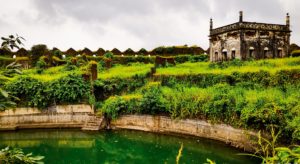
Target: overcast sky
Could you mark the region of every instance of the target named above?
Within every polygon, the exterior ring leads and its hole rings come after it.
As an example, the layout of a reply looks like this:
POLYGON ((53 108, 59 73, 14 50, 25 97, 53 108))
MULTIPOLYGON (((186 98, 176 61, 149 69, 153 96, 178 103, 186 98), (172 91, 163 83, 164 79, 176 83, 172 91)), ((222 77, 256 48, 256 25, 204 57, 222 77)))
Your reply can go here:
POLYGON ((244 20, 249 21, 285 24, 285 16, 288 11, 291 16, 291 24, 292 34, 291 41, 300 44, 300 21, 300 10, 300 0, 0 0, 0 36, 5 36, 16 33, 26 38, 25 48, 29 48, 35 44, 46 44, 49 48, 56 47, 62 50, 66 50, 71 47, 78 50, 87 47, 94 51, 100 47, 107 49, 111 49, 115 47, 124 50, 130 47, 136 51, 143 47, 149 50, 159 46, 186 45, 197 45, 208 49, 209 20, 211 16, 214 21, 214 28, 238 21, 238 11, 244 10, 244 20))

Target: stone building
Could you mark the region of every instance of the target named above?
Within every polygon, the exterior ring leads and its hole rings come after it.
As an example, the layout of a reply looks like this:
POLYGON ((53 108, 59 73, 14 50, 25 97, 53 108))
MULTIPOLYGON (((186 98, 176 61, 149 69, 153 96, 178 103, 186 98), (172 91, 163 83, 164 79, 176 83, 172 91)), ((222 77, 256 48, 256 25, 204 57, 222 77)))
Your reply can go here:
POLYGON ((270 58, 278 58, 287 56, 289 51, 290 37, 290 18, 288 13, 286 16, 286 25, 276 24, 269 24, 263 23, 249 22, 243 21, 243 13, 244 12, 240 11, 239 22, 213 29, 213 22, 210 18, 210 61, 224 61, 234 59, 238 59, 245 60, 251 58, 257 59, 270 58))

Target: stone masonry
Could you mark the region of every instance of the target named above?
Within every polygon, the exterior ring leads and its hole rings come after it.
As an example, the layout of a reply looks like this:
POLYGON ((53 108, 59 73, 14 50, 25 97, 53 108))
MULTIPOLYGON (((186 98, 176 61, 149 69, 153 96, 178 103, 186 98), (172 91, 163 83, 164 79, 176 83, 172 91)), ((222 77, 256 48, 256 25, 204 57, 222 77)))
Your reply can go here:
POLYGON ((251 58, 255 59, 274 58, 279 58, 287 56, 289 51, 290 39, 290 17, 287 12, 286 19, 286 25, 275 24, 271 24, 251 22, 247 22, 243 21, 243 12, 240 10, 239 21, 235 23, 221 27, 213 29, 213 22, 210 18, 210 61, 214 62, 219 61, 225 61, 233 59, 238 59, 245 60, 251 58))

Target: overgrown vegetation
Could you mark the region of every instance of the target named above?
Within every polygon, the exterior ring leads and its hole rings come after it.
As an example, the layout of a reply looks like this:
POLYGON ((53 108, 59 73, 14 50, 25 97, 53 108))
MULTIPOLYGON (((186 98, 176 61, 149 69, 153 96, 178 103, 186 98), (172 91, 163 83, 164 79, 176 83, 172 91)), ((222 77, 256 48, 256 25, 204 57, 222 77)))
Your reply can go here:
MULTIPOLYGON (((98 111, 109 118, 114 119, 123 114, 151 114, 168 115, 175 119, 190 118, 198 118, 217 123, 225 123, 237 127, 248 129, 253 129, 265 131, 271 124, 282 129, 282 133, 278 136, 281 142, 287 144, 300 143, 300 57, 293 58, 271 59, 256 61, 244 61, 236 60, 219 63, 213 63, 205 62, 208 56, 200 55, 184 55, 174 57, 176 64, 156 69, 156 73, 150 71, 153 66, 154 57, 149 56, 136 56, 124 57, 106 53, 102 57, 83 56, 61 59, 67 64, 61 65, 53 61, 54 57, 62 58, 61 54, 57 52, 50 58, 39 57, 34 68, 24 71, 19 75, 17 71, 1 69, 2 76, 7 73, 12 76, 6 76, 0 84, 7 92, 2 93, 0 100, 11 101, 13 97, 18 97, 17 105, 37 107, 42 109, 55 104, 89 103, 94 105, 98 111), (91 63, 97 66, 98 73, 95 82, 83 78, 89 72, 91 63), (11 92, 11 99, 6 95, 11 92), (49 66, 49 59, 53 60, 49 66)), ((284 158, 288 155, 290 160, 299 149, 295 147, 281 152, 280 158, 284 158)))
POLYGON ((278 139, 281 133, 281 130, 275 131, 279 128, 275 128, 272 124, 269 128, 270 130, 269 134, 271 134, 267 137, 265 137, 261 134, 260 130, 257 135, 257 140, 253 140, 257 146, 255 148, 256 150, 254 154, 245 154, 243 153, 239 155, 245 155, 254 157, 259 158, 261 159, 263 164, 287 163, 295 163, 295 164, 300 162, 300 146, 280 147, 278 147, 279 141, 278 139))

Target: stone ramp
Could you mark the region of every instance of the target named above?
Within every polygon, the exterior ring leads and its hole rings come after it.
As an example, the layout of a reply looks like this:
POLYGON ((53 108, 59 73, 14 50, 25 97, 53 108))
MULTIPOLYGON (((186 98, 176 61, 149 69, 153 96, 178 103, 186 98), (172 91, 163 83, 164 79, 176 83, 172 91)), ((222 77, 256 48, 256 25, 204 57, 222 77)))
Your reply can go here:
POLYGON ((105 120, 104 116, 98 117, 99 116, 95 116, 95 117, 85 123, 81 130, 88 131, 96 131, 100 130, 103 126, 102 126, 105 121, 105 120))

